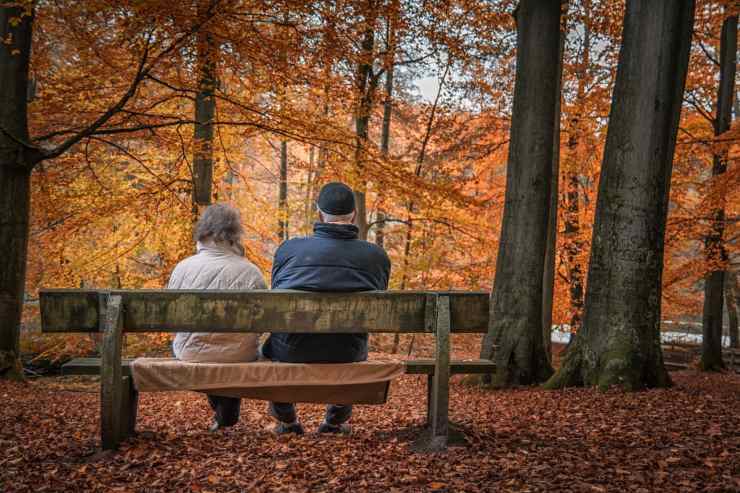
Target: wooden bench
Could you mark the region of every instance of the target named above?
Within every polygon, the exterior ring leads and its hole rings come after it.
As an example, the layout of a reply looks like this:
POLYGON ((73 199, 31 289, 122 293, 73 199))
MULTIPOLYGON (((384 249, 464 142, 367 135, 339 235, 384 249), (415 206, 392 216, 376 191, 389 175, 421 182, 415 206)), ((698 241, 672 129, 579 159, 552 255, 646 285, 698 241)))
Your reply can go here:
POLYGON ((48 333, 71 332, 102 333, 101 358, 76 359, 63 366, 63 374, 101 374, 101 440, 103 449, 115 449, 120 442, 135 433, 138 398, 127 361, 122 359, 123 333, 164 332, 207 332, 394 333, 429 333, 435 335, 435 359, 406 361, 406 374, 427 374, 427 431, 415 444, 420 449, 441 450, 447 447, 449 434, 448 408, 449 400, 449 376, 455 374, 492 373, 496 368, 490 360, 450 361, 450 333, 485 333, 488 326, 488 294, 480 292, 408 292, 317 293, 285 290, 263 291, 121 290, 42 290, 40 294, 42 330, 48 333))

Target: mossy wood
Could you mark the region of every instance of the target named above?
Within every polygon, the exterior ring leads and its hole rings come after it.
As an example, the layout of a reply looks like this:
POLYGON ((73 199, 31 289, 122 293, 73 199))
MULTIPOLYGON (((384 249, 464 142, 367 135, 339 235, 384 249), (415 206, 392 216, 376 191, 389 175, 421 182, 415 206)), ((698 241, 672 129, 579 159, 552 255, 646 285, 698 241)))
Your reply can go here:
POLYGON ((488 373, 496 369, 490 360, 450 362, 450 332, 484 332, 488 321, 488 297, 487 293, 423 292, 315 293, 295 291, 170 291, 138 290, 132 291, 42 290, 40 295, 43 332, 103 332, 102 359, 77 360, 65 366, 65 373, 95 373, 98 368, 101 376, 101 441, 104 449, 116 449, 121 442, 135 433, 138 395, 133 385, 130 368, 121 353, 124 332, 191 331, 220 332, 317 332, 321 333, 408 332, 431 332, 436 336, 435 359, 407 362, 407 373, 430 374, 427 408, 429 429, 417 443, 416 449, 430 451, 445 450, 449 440, 448 408, 449 404, 449 378, 452 373, 488 373))
POLYGON ((320 332, 341 333, 396 332, 407 333, 430 332, 435 331, 434 296, 439 293, 450 297, 451 332, 486 332, 488 320, 488 293, 451 293, 407 292, 324 293, 282 290, 274 291, 117 290, 113 291, 78 290, 42 290, 40 296, 43 332, 99 332, 100 311, 97 299, 100 293, 121 296, 122 302, 124 332, 320 332))

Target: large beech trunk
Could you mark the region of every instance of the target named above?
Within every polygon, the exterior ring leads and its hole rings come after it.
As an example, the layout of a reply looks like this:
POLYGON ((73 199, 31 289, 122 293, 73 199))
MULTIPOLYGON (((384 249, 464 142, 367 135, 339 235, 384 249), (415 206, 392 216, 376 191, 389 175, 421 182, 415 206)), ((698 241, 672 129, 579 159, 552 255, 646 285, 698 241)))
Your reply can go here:
POLYGON ((0 43, 0 253, 0 354, 0 376, 11 378, 22 378, 22 370, 19 357, 19 341, 24 292, 25 273, 27 256, 30 206, 30 175, 34 163, 29 158, 23 142, 28 142, 27 111, 28 73, 31 45, 33 17, 21 7, 0 7, 0 39, 11 40, 8 44, 0 43), (20 18, 20 23, 10 22, 14 18, 20 18))
MULTIPOLYGON (((711 270, 705 276, 703 315, 703 331, 700 367, 706 371, 715 371, 723 369, 721 341, 722 337, 724 293, 727 255, 723 240, 725 215, 724 193, 717 193, 717 188, 713 186, 712 200, 715 205, 712 215, 713 220, 710 231, 705 240, 705 254, 711 270)), ((714 129, 717 136, 727 131, 730 127, 732 116, 732 103, 734 94, 737 52, 737 33, 738 15, 725 17, 722 27, 720 46, 720 76, 717 100, 717 108, 714 129)), ((727 172, 727 151, 713 155, 712 177, 714 185, 719 185, 720 176, 727 172)))
POLYGON ((555 117, 557 104, 558 64, 552 61, 558 59, 560 32, 560 0, 522 0, 517 10, 517 66, 507 170, 507 179, 502 229, 491 301, 491 316, 488 333, 483 340, 482 358, 495 357, 497 368, 491 383, 496 386, 540 383, 553 373, 544 348, 542 324, 543 276, 547 242, 555 117))
POLYGON ((694 13, 694 0, 627 0, 622 45, 620 53, 599 187, 582 327, 567 351, 559 371, 546 385, 551 388, 579 385, 597 385, 602 388, 617 384, 629 389, 667 386, 671 382, 663 364, 659 333, 664 236, 673 156, 686 76, 694 13))

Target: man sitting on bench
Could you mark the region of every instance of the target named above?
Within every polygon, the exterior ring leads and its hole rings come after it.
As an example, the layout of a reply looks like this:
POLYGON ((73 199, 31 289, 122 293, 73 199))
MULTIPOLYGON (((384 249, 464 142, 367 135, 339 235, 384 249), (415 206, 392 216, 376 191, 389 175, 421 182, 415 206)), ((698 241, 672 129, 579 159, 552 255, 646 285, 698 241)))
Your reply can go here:
MULTIPOLYGON (((272 288, 314 291, 351 292, 387 289, 390 272, 390 261, 385 251, 374 244, 358 239, 358 229, 353 223, 356 215, 354 193, 348 186, 337 182, 327 184, 321 189, 317 204, 321 221, 314 224, 314 236, 304 238, 294 238, 283 243, 276 251, 272 271, 272 288)), ((368 354, 368 334, 299 334, 273 333, 262 347, 262 354, 267 358, 275 361, 298 363, 345 363, 365 361, 368 354)), ((291 433, 302 434, 304 430, 297 417, 295 405, 291 403, 269 403, 269 413, 279 421, 274 431, 279 434, 291 433)), ((350 433, 348 422, 352 411, 352 405, 328 405, 324 422, 318 428, 319 433, 350 433)))

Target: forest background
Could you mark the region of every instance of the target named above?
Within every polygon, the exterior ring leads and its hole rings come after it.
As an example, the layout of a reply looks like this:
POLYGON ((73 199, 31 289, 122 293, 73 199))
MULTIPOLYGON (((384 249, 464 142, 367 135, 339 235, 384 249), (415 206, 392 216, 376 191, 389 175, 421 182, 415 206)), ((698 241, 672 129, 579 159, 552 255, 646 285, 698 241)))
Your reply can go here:
MULTIPOLYGON (((164 286, 175 263, 193 253, 192 226, 202 206, 196 202, 227 201, 240 208, 248 232, 245 253, 269 278, 272 254, 283 239, 309 234, 316 217, 313 203, 319 187, 329 180, 351 183, 363 200, 361 231, 388 251, 393 263, 391 289, 450 290, 491 290, 504 202, 509 131, 514 89, 516 30, 513 1, 454 0, 443 2, 385 0, 300 2, 282 1, 201 1, 174 9, 168 1, 36 1, 32 46, 29 121, 31 144, 45 150, 65 145, 70 135, 80 136, 65 153, 40 163, 34 170, 22 350, 55 358, 90 351, 93 340, 75 337, 39 338, 36 302, 40 287, 157 288, 164 286), (110 117, 91 132, 85 131, 103 115, 110 117)), ((662 319, 691 321, 701 317, 705 274, 716 269, 703 253, 717 199, 725 203, 726 305, 733 311, 738 292, 740 192, 738 125, 715 138, 714 115, 719 73, 720 33, 729 2, 699 0, 697 6, 689 69, 672 175, 663 280, 662 319), (719 178, 712 174, 713 156, 727 151, 727 172, 719 178)), ((602 0, 570 1, 564 28, 557 242, 552 322, 576 331, 580 323, 595 204, 624 15, 624 3, 602 0)), ((167 335, 144 339, 147 349, 166 343, 167 335)))

